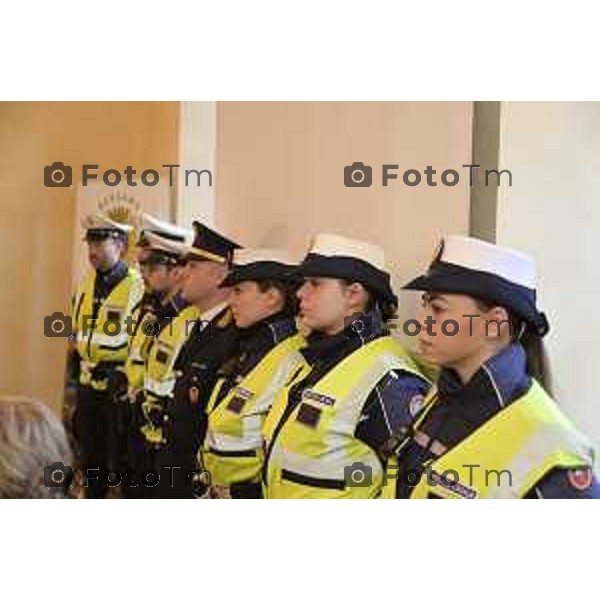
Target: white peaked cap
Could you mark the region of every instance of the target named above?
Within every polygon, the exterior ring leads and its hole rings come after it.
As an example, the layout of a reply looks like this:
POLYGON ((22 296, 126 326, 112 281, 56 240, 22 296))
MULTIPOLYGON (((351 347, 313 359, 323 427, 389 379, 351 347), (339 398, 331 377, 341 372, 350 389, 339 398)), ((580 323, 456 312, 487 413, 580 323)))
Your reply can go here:
POLYGON ((442 250, 438 260, 455 265, 478 271, 486 272, 500 277, 515 284, 531 289, 536 289, 536 269, 534 260, 526 254, 512 249, 500 246, 478 239, 465 236, 451 235, 444 238, 442 250))
POLYGON ((236 266, 243 266, 259 262, 272 262, 291 266, 298 264, 287 251, 280 249, 270 249, 262 248, 258 249, 244 248, 234 250, 233 263, 236 266))
POLYGON ((183 242, 168 239, 149 231, 144 231, 144 239, 148 245, 144 247, 151 251, 160 251, 179 256, 184 255, 187 251, 187 245, 183 242))
POLYGON ((144 236, 148 233, 153 233, 166 238, 183 242, 189 245, 192 241, 194 236, 193 231, 165 221, 160 220, 147 213, 142 213, 140 220, 140 228, 144 236))
POLYGON ((309 250, 309 254, 316 254, 328 257, 344 257, 358 259, 363 261, 382 271, 387 272, 384 250, 380 247, 371 243, 346 237, 340 235, 327 233, 316 234, 309 250))
POLYGON ((83 227, 87 230, 114 230, 126 234, 130 232, 133 228, 132 226, 114 221, 107 216, 101 213, 87 215, 83 220, 83 227))

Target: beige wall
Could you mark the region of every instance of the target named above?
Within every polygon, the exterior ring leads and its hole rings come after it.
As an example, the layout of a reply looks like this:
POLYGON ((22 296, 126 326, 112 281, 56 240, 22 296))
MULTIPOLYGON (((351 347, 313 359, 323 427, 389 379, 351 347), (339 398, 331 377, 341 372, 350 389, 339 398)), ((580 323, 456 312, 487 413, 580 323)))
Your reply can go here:
MULTIPOLYGON (((305 252, 310 236, 319 231, 337 232, 378 242, 387 249, 396 283, 402 282, 428 263, 436 240, 442 232, 467 232, 469 220, 469 198, 468 177, 462 177, 457 187, 428 187, 423 180, 419 187, 410 188, 397 181, 385 188, 380 185, 382 163, 400 164, 400 172, 409 168, 424 169, 428 164, 440 171, 470 163, 472 102, 396 102, 364 103, 360 102, 260 103, 217 103, 216 197, 216 223, 247 245, 286 245, 299 255, 305 252), (370 188, 346 188, 343 184, 343 167, 355 161, 372 164, 374 185, 370 188)), ((413 298, 407 294, 402 315, 411 316, 413 298)))
POLYGON ((66 310, 69 296, 70 265, 73 236, 81 233, 73 230, 75 191, 66 188, 46 189, 43 184, 43 166, 54 161, 61 161, 78 169, 83 162, 99 163, 102 168, 123 168, 128 165, 150 168, 177 159, 177 139, 178 103, 115 102, 27 103, 0 103, 0 317, 0 326, 4 341, 0 349, 0 392, 25 394, 39 397, 58 407, 60 402, 64 367, 64 340, 46 339, 43 332, 43 316, 57 310, 66 310))
POLYGON ((596 372, 600 365, 600 351, 594 347, 600 337, 600 322, 597 318, 597 300, 600 293, 600 270, 598 266, 600 219, 600 102, 509 102, 501 104, 499 165, 513 171, 513 186, 503 185, 499 190, 497 220, 497 243, 513 246, 533 254, 539 264, 540 287, 540 305, 548 314, 552 329, 546 340, 550 354, 556 399, 600 448, 600 408, 596 386, 596 372))
MULTIPOLYGON (((217 225, 238 237, 245 244, 286 244, 299 255, 305 252, 310 235, 320 231, 335 231, 380 242, 388 251, 396 282, 404 281, 429 260, 435 238, 444 231, 465 232, 468 227, 469 191, 465 177, 457 187, 407 187, 395 181, 386 189, 378 183, 381 162, 398 163, 402 169, 432 166, 441 171, 470 161, 472 103, 218 103, 216 108, 214 168, 216 191, 214 204, 217 225), (373 164, 375 184, 371 189, 346 189, 343 184, 343 166, 357 160, 373 164)), ((43 337, 43 317, 57 310, 66 310, 71 291, 69 281, 74 230, 74 190, 44 188, 43 165, 59 160, 78 169, 82 162, 99 163, 102 168, 132 166, 148 168, 183 158, 179 103, 4 103, 0 105, 0 277, 0 326, 10 342, 0 348, 0 392, 35 395, 58 407, 62 391, 65 341, 43 337)), ((400 317, 412 314, 411 298, 400 317)))

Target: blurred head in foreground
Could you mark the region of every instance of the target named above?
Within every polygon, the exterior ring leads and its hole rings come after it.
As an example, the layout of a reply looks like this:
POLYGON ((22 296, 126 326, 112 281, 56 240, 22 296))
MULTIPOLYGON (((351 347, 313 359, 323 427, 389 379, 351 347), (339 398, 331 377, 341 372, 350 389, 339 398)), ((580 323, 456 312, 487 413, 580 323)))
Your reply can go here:
POLYGON ((71 464, 71 452, 63 425, 60 420, 48 406, 41 402, 24 398, 0 395, 0 499, 13 498, 57 498, 64 497, 71 464), (67 465, 66 469, 62 469, 62 476, 60 465, 67 465))

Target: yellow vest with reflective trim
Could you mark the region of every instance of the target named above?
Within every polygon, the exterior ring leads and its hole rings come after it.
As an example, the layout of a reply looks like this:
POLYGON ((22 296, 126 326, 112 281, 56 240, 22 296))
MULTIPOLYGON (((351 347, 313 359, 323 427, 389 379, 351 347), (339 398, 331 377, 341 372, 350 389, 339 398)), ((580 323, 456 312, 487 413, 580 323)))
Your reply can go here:
MULTIPOLYGON (((423 475, 410 498, 523 498, 547 473, 556 468, 593 467, 593 449, 538 383, 534 381, 529 391, 502 410, 456 446, 437 459, 429 462, 423 475)), ((426 401, 426 406, 415 425, 416 429, 438 399, 434 391, 426 401)))
POLYGON ((290 389, 311 371, 307 367, 280 392, 265 422, 264 435, 268 454, 264 480, 265 498, 379 498, 384 491, 384 467, 374 449, 353 436, 364 405, 377 383, 392 370, 402 370, 423 378, 415 364, 404 349, 390 337, 386 336, 369 342, 346 357, 311 388, 303 391, 302 400, 283 424, 279 424, 286 408, 290 389))
POLYGON ((127 375, 129 387, 133 390, 138 390, 143 388, 145 364, 148 354, 149 349, 154 338, 144 328, 145 325, 153 320, 156 316, 150 311, 146 311, 138 324, 141 312, 141 307, 138 307, 133 314, 133 318, 135 325, 135 334, 130 338, 129 345, 129 352, 127 360, 125 364, 125 371, 127 375))
POLYGON ((144 394, 145 398, 142 404, 142 411, 147 417, 147 422, 140 430, 149 442, 158 444, 164 442, 162 428, 157 426, 147 416, 152 409, 159 408, 161 401, 172 399, 177 376, 174 366, 180 350, 197 325, 192 325, 200 317, 200 310, 194 306, 188 306, 163 328, 150 347, 144 377, 144 394))
POLYGON ((213 391, 207 408, 208 416, 208 423, 202 456, 203 467, 210 472, 212 484, 223 485, 244 482, 259 483, 263 460, 263 446, 262 429, 264 421, 276 395, 283 387, 293 372, 306 363, 299 351, 306 343, 301 334, 296 334, 284 340, 272 348, 248 374, 215 405, 225 379, 219 379, 213 391))
POLYGON ((95 320, 92 319, 94 298, 95 272, 90 273, 78 286, 73 301, 73 331, 75 335, 77 350, 81 360, 80 384, 89 385, 99 390, 106 389, 106 383, 92 380, 92 370, 99 362, 110 362, 125 363, 128 355, 128 346, 129 338, 126 320, 132 314, 133 308, 140 300, 143 294, 143 284, 140 273, 129 267, 127 274, 113 289, 100 306, 95 320))

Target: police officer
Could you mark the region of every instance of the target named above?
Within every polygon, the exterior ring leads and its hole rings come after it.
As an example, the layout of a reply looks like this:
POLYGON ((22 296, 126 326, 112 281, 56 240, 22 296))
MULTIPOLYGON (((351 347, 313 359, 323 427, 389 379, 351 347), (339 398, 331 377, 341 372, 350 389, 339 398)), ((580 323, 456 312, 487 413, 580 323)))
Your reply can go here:
POLYGON ((90 216, 84 221, 89 261, 94 270, 81 281, 74 294, 72 310, 73 332, 80 364, 76 406, 73 419, 74 431, 78 445, 81 465, 88 476, 85 483, 86 496, 92 498, 104 497, 107 489, 107 468, 114 468, 118 450, 116 438, 116 398, 126 390, 127 382, 124 367, 128 348, 127 319, 143 294, 143 283, 138 272, 127 266, 123 259, 127 246, 127 237, 131 227, 114 221, 102 214, 90 216))
POLYGON ((180 293, 184 271, 183 248, 190 242, 193 235, 191 231, 157 219, 144 213, 141 220, 141 233, 139 243, 138 260, 147 290, 141 303, 134 313, 126 371, 129 385, 128 397, 130 403, 127 462, 128 469, 127 490, 127 497, 144 497, 146 489, 142 480, 143 473, 152 467, 147 458, 145 439, 140 430, 144 423, 141 405, 144 399, 143 386, 146 362, 151 346, 164 327, 170 327, 172 320, 188 305, 180 293))
POLYGON ((177 244, 189 244, 194 234, 189 230, 157 219, 151 215, 144 213, 141 217, 140 238, 138 242, 138 262, 145 286, 145 294, 134 310, 126 369, 131 396, 135 395, 143 386, 145 362, 149 346, 164 324, 177 315, 185 304, 180 292, 185 261, 177 244), (176 241, 175 246, 168 244, 176 241))
POLYGON ((220 286, 231 289, 230 304, 235 323, 240 333, 239 346, 235 356, 221 370, 208 406, 208 425, 202 453, 202 465, 210 474, 215 497, 258 498, 262 497, 261 474, 263 455, 262 426, 275 396, 289 378, 305 361, 298 350, 305 345, 304 339, 297 331, 294 315, 294 260, 282 250, 256 249, 239 249, 234 252, 234 263, 232 269, 220 286))
POLYGON ((237 334, 228 304, 228 290, 219 287, 227 274, 234 249, 240 247, 236 243, 199 222, 194 222, 194 239, 186 254, 186 272, 181 292, 190 306, 182 311, 170 327, 159 335, 150 352, 145 380, 145 392, 148 424, 144 431, 148 443, 152 445, 154 466, 159 478, 153 496, 164 498, 191 498, 200 491, 194 490, 191 477, 197 468, 197 456, 206 428, 206 407, 220 367, 234 355, 237 342, 237 334))
POLYGON ((436 387, 429 396, 412 429, 398 448, 399 468, 398 497, 407 498, 600 498, 600 488, 592 469, 592 451, 587 441, 575 428, 549 394, 542 352, 542 337, 550 330, 545 315, 536 308, 536 276, 534 261, 525 254, 469 237, 448 236, 443 242, 427 273, 411 281, 404 288, 424 291, 419 339, 421 351, 425 358, 442 367, 436 387))
POLYGON ((385 473, 397 433, 411 421, 411 405, 421 400, 430 386, 407 353, 390 336, 384 324, 395 312, 397 300, 391 288, 383 250, 376 245, 331 234, 322 234, 317 236, 298 272, 306 279, 298 291, 301 322, 312 330, 303 354, 309 365, 295 373, 275 401, 265 423, 264 431, 266 449, 263 479, 267 498, 377 498, 387 489, 385 473))

